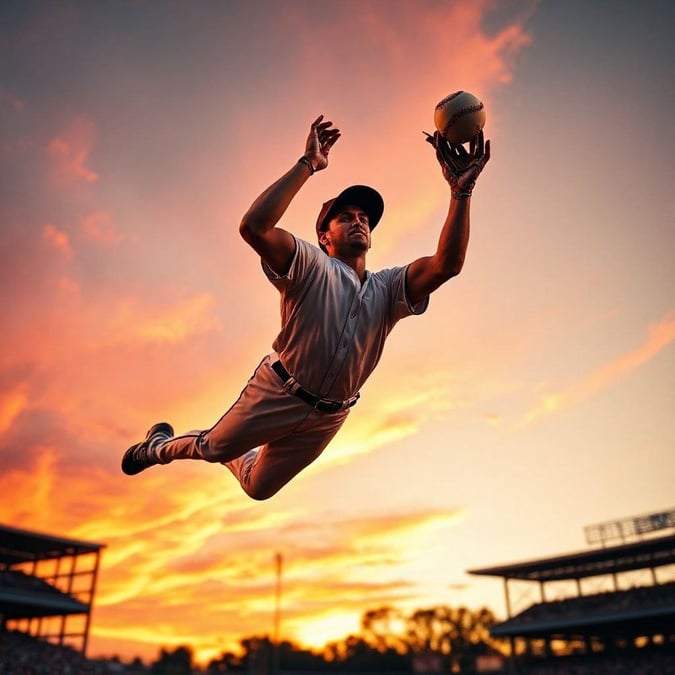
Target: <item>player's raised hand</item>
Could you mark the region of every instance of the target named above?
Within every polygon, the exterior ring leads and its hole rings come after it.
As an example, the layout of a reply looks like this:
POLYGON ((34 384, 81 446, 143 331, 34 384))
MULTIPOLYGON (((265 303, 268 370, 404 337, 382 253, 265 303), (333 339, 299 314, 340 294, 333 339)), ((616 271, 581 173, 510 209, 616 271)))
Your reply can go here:
POLYGON ((328 155, 332 147, 341 135, 339 129, 333 127, 332 121, 323 121, 323 115, 321 115, 312 123, 306 144, 305 156, 311 163, 315 171, 321 170, 327 167, 328 163, 328 155))
POLYGON ((450 185, 453 198, 460 198, 470 196, 479 175, 490 158, 490 141, 485 141, 482 129, 470 142, 469 151, 462 145, 450 144, 437 130, 433 136, 426 134, 426 140, 435 148, 437 158, 441 166, 444 177, 450 185))

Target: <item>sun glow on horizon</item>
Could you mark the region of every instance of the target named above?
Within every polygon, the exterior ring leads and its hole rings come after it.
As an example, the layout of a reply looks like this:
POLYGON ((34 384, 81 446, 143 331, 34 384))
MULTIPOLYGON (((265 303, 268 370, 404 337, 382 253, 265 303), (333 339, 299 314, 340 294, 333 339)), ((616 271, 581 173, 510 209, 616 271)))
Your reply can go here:
POLYGON ((352 635, 356 635, 360 633, 361 614, 356 611, 347 611, 336 608, 323 611, 319 614, 312 616, 311 621, 299 621, 287 620, 284 625, 283 635, 304 647, 316 651, 322 651, 327 644, 352 635))

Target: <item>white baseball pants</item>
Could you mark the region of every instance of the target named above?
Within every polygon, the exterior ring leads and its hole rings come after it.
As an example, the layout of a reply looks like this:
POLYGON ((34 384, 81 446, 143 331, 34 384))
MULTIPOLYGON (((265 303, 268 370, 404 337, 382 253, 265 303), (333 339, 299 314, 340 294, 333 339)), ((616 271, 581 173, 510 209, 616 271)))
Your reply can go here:
POLYGON ((335 413, 320 413, 303 401, 285 390, 278 375, 270 367, 277 356, 273 354, 265 357, 258 366, 237 400, 211 429, 191 432, 170 439, 158 445, 156 451, 158 462, 164 464, 180 459, 196 459, 225 464, 239 481, 244 491, 253 499, 264 500, 274 495, 295 476, 318 457, 339 430, 349 413, 349 408, 335 413))

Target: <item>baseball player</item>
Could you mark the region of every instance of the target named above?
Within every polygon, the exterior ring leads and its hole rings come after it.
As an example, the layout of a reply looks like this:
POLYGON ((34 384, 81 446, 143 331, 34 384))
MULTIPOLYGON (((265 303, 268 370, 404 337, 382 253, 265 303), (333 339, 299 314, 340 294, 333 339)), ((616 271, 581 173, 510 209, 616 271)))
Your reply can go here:
POLYGON ((388 334, 400 319, 426 311, 430 293, 461 271, 468 243, 470 199, 476 180, 490 156, 490 141, 485 142, 481 131, 468 148, 450 145, 438 132, 426 138, 434 148, 452 197, 435 253, 402 266, 375 272, 366 270, 366 256, 384 208, 382 196, 370 186, 353 185, 323 204, 315 225, 319 248, 276 226, 309 176, 328 167, 328 155, 341 132, 320 115, 311 125, 303 156, 255 200, 239 225, 241 236, 260 255, 263 272, 281 295, 281 329, 273 344, 273 351, 262 359, 237 400, 212 428, 176 436, 168 423, 154 424, 143 441, 128 448, 122 460, 122 472, 133 476, 151 466, 181 459, 195 459, 222 463, 230 469, 247 495, 259 501, 270 497, 319 456, 341 427, 360 396, 358 392, 379 361, 388 334))

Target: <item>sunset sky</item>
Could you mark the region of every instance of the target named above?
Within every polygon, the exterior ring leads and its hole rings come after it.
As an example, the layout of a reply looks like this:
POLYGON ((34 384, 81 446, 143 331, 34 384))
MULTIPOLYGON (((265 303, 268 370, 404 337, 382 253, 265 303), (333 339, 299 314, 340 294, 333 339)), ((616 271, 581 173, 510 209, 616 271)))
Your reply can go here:
POLYGON ((282 636, 315 647, 357 631, 362 612, 385 605, 413 608, 460 603, 506 613, 500 582, 466 575, 467 569, 584 549, 584 525, 675 507, 675 170, 674 4, 669 0, 418 0, 116 2, 4 0, 0 9, 0 242, 3 325, 0 359, 0 523, 105 543, 88 654, 155 659, 160 646, 193 645, 202 661, 236 645, 238 638, 273 631, 275 553, 284 555, 282 636), (266 503, 248 500, 224 466, 181 461, 129 478, 119 471, 120 455, 156 421, 170 421, 178 432, 210 427, 232 403, 279 330, 278 296, 236 228, 254 198, 299 158, 311 121, 322 113, 343 131, 326 170, 310 178, 280 224, 310 242, 321 203, 352 183, 370 184, 383 194, 386 209, 367 262, 372 271, 433 253, 450 193, 422 130, 433 131, 434 105, 459 88, 476 93, 485 103, 493 156, 473 195, 471 240, 464 272, 433 294, 427 314, 401 322, 341 433, 314 465, 266 503))

